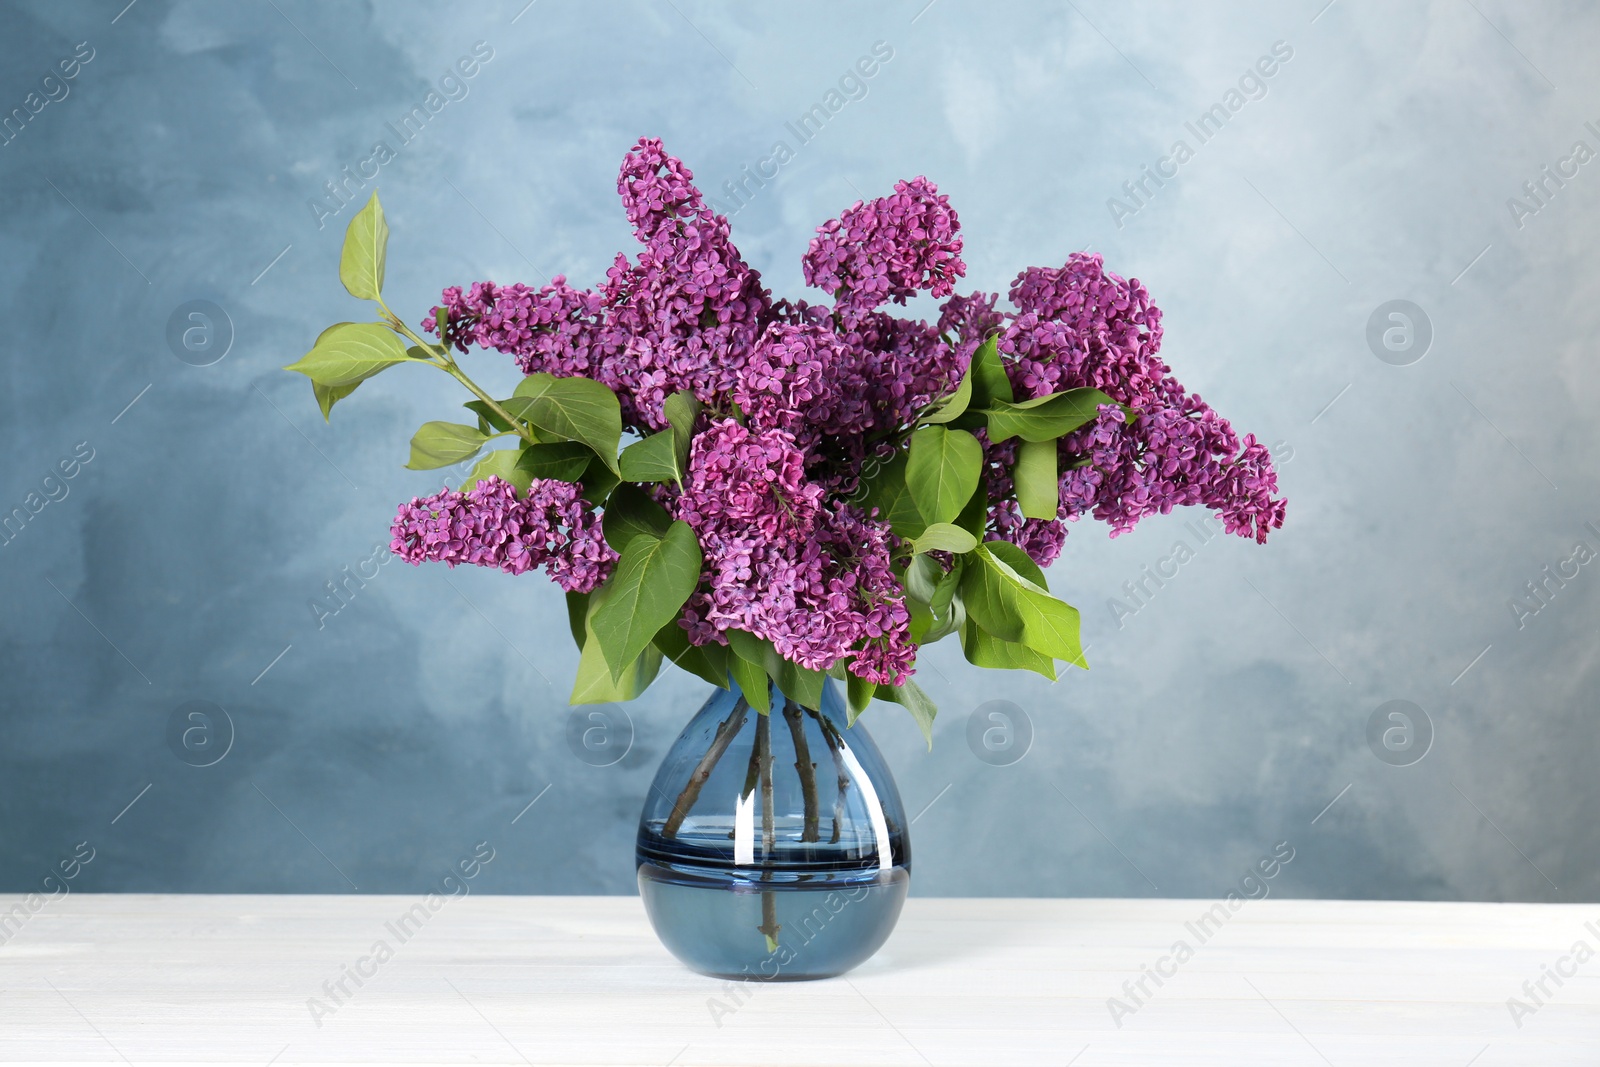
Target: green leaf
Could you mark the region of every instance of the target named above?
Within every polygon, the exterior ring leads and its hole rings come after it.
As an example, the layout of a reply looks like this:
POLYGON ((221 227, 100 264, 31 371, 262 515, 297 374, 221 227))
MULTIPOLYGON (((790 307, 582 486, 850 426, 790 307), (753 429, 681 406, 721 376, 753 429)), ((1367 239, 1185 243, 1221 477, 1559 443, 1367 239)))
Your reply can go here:
POLYGON ((1006 573, 991 565, 994 558, 985 547, 974 554, 974 563, 963 573, 961 593, 970 618, 989 633, 1004 640, 1023 642, 1024 621, 1019 603, 1021 595, 1017 582, 1009 580, 1006 573))
POLYGON ((943 424, 951 422, 965 413, 972 399, 973 387, 972 367, 970 365, 967 372, 962 378, 956 390, 931 413, 923 417, 923 424, 943 424))
POLYGON ((599 643, 615 679, 620 677, 664 625, 676 618, 698 583, 703 559, 694 531, 686 522, 675 521, 662 538, 641 532, 627 542, 608 585, 612 591, 590 617, 590 630, 599 643))
POLYGON ((609 462, 591 452, 588 463, 579 479, 582 489, 580 497, 597 506, 603 506, 621 481, 610 465, 615 461, 609 462))
POLYGON ((904 452, 896 454, 890 461, 879 466, 863 480, 866 490, 863 506, 868 509, 877 507, 879 519, 889 522, 895 533, 904 539, 913 540, 924 531, 926 524, 906 482, 907 457, 904 452))
POLYGON ((672 523, 672 519, 663 507, 650 497, 637 485, 619 484, 608 500, 602 519, 603 534, 608 544, 620 554, 635 537, 642 534, 658 538, 664 537, 672 523))
POLYGON ((386 327, 376 323, 348 323, 337 325, 322 333, 312 349, 299 360, 283 369, 304 374, 316 384, 330 387, 355 386, 392 365, 412 361, 401 339, 386 327))
POLYGON ((910 614, 913 640, 920 645, 932 643, 956 631, 965 617, 965 611, 956 595, 964 563, 964 557, 956 557, 951 571, 947 572, 929 556, 917 555, 908 562, 902 580, 907 596, 907 607, 910 614))
POLYGON ((1100 390, 1091 388, 1076 388, 1018 403, 997 401, 990 403, 987 413, 990 440, 998 444, 1015 436, 1031 442, 1051 441, 1074 431, 1096 418, 1100 404, 1118 405, 1115 400, 1100 390))
POLYGON ((692 440, 694 425, 703 407, 700 401, 689 390, 682 390, 665 399, 664 413, 672 430, 677 447, 678 466, 680 470, 687 470, 687 460, 692 440))
POLYGON ((1042 441, 1024 441, 1019 444, 1013 475, 1017 499, 1024 518, 1050 520, 1057 518, 1060 503, 1057 464, 1058 441, 1054 438, 1042 441))
POLYGON ((465 493, 480 481, 492 476, 496 476, 515 486, 519 495, 527 495, 533 476, 520 467, 521 451, 516 449, 503 449, 486 453, 474 467, 469 476, 458 489, 465 493))
POLYGON ((750 706, 762 714, 768 714, 770 710, 770 679, 765 669, 761 664, 752 662, 737 654, 737 649, 733 649, 734 654, 729 656, 728 661, 729 672, 734 683, 738 685, 750 706))
POLYGON ((919 554, 935 551, 949 552, 959 555, 972 551, 978 544, 976 537, 961 527, 948 523, 933 523, 915 540, 914 551, 919 554))
POLYGON ((918 554, 908 561, 905 571, 901 577, 902 585, 909 597, 925 604, 930 604, 940 581, 945 575, 943 568, 935 560, 918 554))
POLYGON ((848 674, 846 679, 847 693, 847 727, 852 726, 867 707, 875 694, 877 686, 873 683, 860 678, 853 674, 848 674))
POLYGON ((955 521, 956 525, 966 530, 981 542, 987 531, 989 504, 987 488, 981 479, 979 485, 955 521))
POLYGON ((583 377, 558 378, 541 372, 527 376, 516 388, 513 399, 522 398, 529 402, 513 406, 509 401, 504 405, 512 416, 526 419, 545 436, 587 444, 614 473, 618 470, 616 457, 621 435, 620 406, 614 393, 602 383, 583 377))
POLYGON ((806 707, 819 708, 826 672, 805 668, 781 656, 770 641, 737 629, 731 629, 723 632, 737 659, 759 667, 773 681, 784 696, 806 707))
POLYGON ((347 229, 340 259, 340 279, 351 295, 363 299, 380 300, 384 279, 388 229, 377 193, 375 190, 368 202, 352 219, 347 229))
POLYGON ((313 389, 315 397, 326 422, 330 419, 331 408, 335 403, 351 394, 360 383, 356 382, 338 386, 325 386, 312 381, 313 389))
POLYGON ((929 523, 949 523, 959 515, 977 487, 983 466, 983 448, 975 437, 964 430, 949 430, 940 426, 925 426, 912 433, 905 472, 905 482, 924 520, 929 523))
POLYGON ((648 436, 628 446, 619 456, 619 471, 623 480, 631 482, 658 482, 671 483, 680 482, 683 474, 678 458, 675 430, 669 429, 648 436))
POLYGON ((587 622, 590 594, 570 591, 565 594, 568 615, 569 627, 576 645, 580 651, 585 647, 587 632, 587 622))
POLYGON ((728 671, 728 651, 725 646, 713 643, 697 646, 689 642, 687 633, 675 617, 657 632, 653 640, 654 645, 670 660, 682 668, 724 689, 729 688, 728 671))
POLYGON ((489 438, 475 426, 435 421, 426 423, 412 436, 410 460, 406 467, 415 470, 437 469, 460 462, 473 456, 481 449, 489 438))
POLYGON ((994 637, 968 618, 960 628, 962 648, 966 659, 976 666, 995 669, 1021 669, 1034 671, 1053 681, 1058 677, 1052 659, 1024 645, 994 637))
POLYGON ((823 688, 826 680, 826 672, 804 667, 786 659, 782 659, 777 679, 780 690, 787 697, 805 707, 815 710, 820 709, 823 688))
MULTIPOLYGON (((644 649, 619 678, 614 678, 598 641, 594 638, 593 619, 609 597, 614 583, 609 581, 586 597, 584 621, 585 636, 580 642, 580 659, 570 704, 581 704, 622 702, 634 699, 648 687, 659 672, 662 656, 661 651, 652 645, 644 649)), ((569 599, 569 618, 575 603, 569 599)))
POLYGON ((529 478, 552 479, 569 482, 579 481, 595 456, 586 446, 568 441, 530 445, 522 449, 517 465, 529 478))
POLYGON ((465 402, 463 406, 472 411, 495 431, 504 432, 513 429, 510 423, 484 401, 480 400, 465 402))
POLYGON ((765 671, 769 653, 775 653, 775 649, 770 642, 760 638, 746 631, 734 628, 723 631, 723 635, 733 653, 746 661, 761 666, 765 671))
POLYGON ((984 543, 988 552, 1007 564, 1022 577, 1048 593, 1048 585, 1043 571, 1033 559, 1022 548, 1008 541, 998 540, 984 543))
POLYGON ((932 746, 932 727, 937 711, 937 707, 922 689, 915 682, 908 679, 904 686, 877 685, 875 694, 878 698, 901 704, 910 712, 924 736, 930 751, 932 746))
POLYGON ((981 408, 990 406, 996 401, 1011 402, 1014 394, 997 347, 997 336, 988 338, 973 354, 969 375, 973 380, 971 406, 981 408))
MULTIPOLYGON (((340 400, 352 393, 362 381, 385 368, 388 364, 383 367, 377 367, 358 380, 337 386, 325 386, 313 380, 313 390, 320 409, 325 418, 325 422, 329 420, 332 406, 340 400)), ((313 347, 319 344, 335 330, 353 324, 347 323, 340 323, 322 331, 313 347)))
POLYGON ((653 646, 648 647, 624 670, 619 678, 613 678, 598 641, 588 640, 583 647, 572 693, 568 703, 575 705, 625 702, 636 698, 646 690, 658 674, 662 660, 662 652, 653 646))
POLYGON ((956 589, 958 582, 952 582, 948 584, 953 594, 943 611, 934 612, 932 623, 917 640, 918 645, 932 644, 960 630, 967 617, 964 605, 956 589))
POLYGON ((972 620, 990 634, 1003 640, 1018 642, 1046 655, 1085 667, 1080 643, 1078 610, 1052 597, 1046 589, 1015 569, 1004 558, 1005 550, 994 551, 991 546, 1005 542, 992 542, 979 547, 972 555, 973 562, 963 574, 961 590, 964 604, 972 620))
POLYGON ((928 602, 931 609, 937 618, 948 614, 956 599, 962 573, 965 566, 965 560, 956 557, 952 570, 940 576, 932 597, 928 602))

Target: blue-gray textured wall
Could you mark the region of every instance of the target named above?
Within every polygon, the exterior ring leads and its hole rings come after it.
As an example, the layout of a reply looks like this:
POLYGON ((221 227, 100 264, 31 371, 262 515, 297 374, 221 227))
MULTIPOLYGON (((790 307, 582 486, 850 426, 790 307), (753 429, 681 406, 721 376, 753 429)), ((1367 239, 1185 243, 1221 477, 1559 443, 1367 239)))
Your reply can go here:
MULTIPOLYGON (((389 303, 416 321, 446 285, 566 276, 590 285, 632 240, 613 190, 619 159, 640 134, 662 136, 733 218, 735 239, 777 293, 801 295, 799 258, 816 224, 903 177, 928 174, 961 212, 971 287, 1003 291, 1017 270, 1088 246, 1148 286, 1166 313, 1166 356, 1187 384, 1275 450, 1290 503, 1288 526, 1266 546, 1206 534, 1178 513, 1110 542, 1102 525, 1077 525, 1050 581, 1082 610, 1092 669, 1060 680, 976 672, 950 643, 926 653, 921 681, 942 707, 931 754, 899 708, 868 713, 915 820, 917 893, 1216 896, 1282 841, 1295 851, 1271 889, 1289 895, 1580 901, 1600 895, 1595 766, 1600 533, 1595 354, 1600 203, 1600 13, 1588 5, 1490 0, 1180 3, 790 5, 757 12, 709 2, 407 4, 43 0, 0 7, 5 346, 0 507, 11 519, 0 548, 0 890, 27 891, 88 841, 80 890, 414 892, 486 839, 497 850, 482 890, 545 893, 631 893, 633 825, 654 764, 704 694, 704 683, 676 673, 612 717, 610 758, 580 743, 564 698, 575 662, 558 591, 539 578, 386 563, 380 550, 396 502, 438 487, 434 476, 402 470, 410 430, 460 402, 452 382, 422 370, 376 378, 322 422, 305 379, 282 372, 327 324, 366 313, 336 282, 337 251, 350 213, 325 183, 375 172, 391 220, 389 303), (788 125, 817 103, 827 119, 803 144, 788 125), (1013 732, 969 745, 970 721, 1013 732)), ((515 370, 490 354, 473 365, 504 388, 515 370)))

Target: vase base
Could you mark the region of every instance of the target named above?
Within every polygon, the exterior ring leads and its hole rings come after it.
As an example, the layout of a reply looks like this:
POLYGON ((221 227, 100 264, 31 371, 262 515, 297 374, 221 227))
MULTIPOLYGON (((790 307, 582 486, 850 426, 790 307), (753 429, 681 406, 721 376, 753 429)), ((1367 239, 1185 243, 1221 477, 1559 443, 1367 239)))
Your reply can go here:
POLYGON ((643 862, 638 869, 639 890, 652 925, 665 946, 689 968, 712 977, 754 981, 797 981, 833 977, 855 968, 882 947, 896 923, 908 891, 909 871, 896 867, 862 878, 859 871, 845 877, 811 876, 803 880, 764 883, 743 877, 708 877, 711 871, 695 875, 643 862))

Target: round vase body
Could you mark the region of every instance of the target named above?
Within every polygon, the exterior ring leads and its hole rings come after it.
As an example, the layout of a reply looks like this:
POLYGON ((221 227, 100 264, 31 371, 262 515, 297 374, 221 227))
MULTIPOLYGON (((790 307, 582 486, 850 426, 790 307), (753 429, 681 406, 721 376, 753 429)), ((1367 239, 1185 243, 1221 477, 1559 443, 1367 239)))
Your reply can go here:
POLYGON ((651 922, 664 945, 690 968, 713 976, 752 980, 793 980, 831 977, 855 967, 881 948, 898 919, 909 886, 910 862, 907 822, 899 795, 880 753, 862 725, 847 727, 846 708, 832 679, 826 681, 818 708, 807 708, 772 687, 770 715, 755 711, 737 687, 715 691, 665 755, 645 802, 636 847, 640 892, 651 922))

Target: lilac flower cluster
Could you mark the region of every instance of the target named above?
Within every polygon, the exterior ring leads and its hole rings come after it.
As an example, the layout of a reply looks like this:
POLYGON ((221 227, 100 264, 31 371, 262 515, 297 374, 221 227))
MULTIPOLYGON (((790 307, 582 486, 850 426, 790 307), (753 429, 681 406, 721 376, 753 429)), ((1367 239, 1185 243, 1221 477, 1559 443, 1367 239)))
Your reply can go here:
POLYGON ((693 643, 726 642, 723 632, 734 627, 771 641, 781 655, 807 668, 825 669, 843 660, 851 672, 874 683, 904 684, 917 651, 909 635, 909 616, 890 559, 896 542, 888 527, 842 501, 824 509, 822 486, 804 481, 802 453, 785 429, 753 431, 730 419, 715 421, 694 439, 684 491, 673 502, 675 517, 691 524, 706 559, 701 591, 690 600, 683 620, 693 643))
MULTIPOLYGON (((525 374, 540 370, 562 377, 592 376, 602 362, 599 346, 602 339, 595 327, 600 322, 603 308, 600 296, 568 287, 564 276, 557 275, 549 285, 535 291, 519 283, 504 287, 491 282, 474 283, 464 292, 459 286, 446 289, 442 295, 442 308, 448 313, 442 340, 465 354, 470 344, 512 354, 525 374)), ((438 307, 424 326, 429 332, 436 332, 438 307)))
POLYGON ((715 535, 756 536, 765 541, 802 539, 811 531, 822 500, 822 489, 804 479, 804 459, 791 434, 781 428, 755 432, 730 419, 715 422, 693 440, 689 460, 689 477, 676 503, 677 517, 689 523, 704 539, 715 535))
POLYGON ((523 371, 588 377, 606 384, 618 395, 626 422, 635 429, 656 430, 666 426, 661 406, 668 395, 687 388, 705 402, 729 393, 763 330, 776 319, 770 295, 731 242, 727 219, 711 212, 682 162, 664 153, 660 140, 644 139, 625 157, 617 188, 642 249, 633 263, 619 253, 600 291, 572 289, 560 275, 539 290, 479 282, 465 292, 450 288, 422 326, 435 333, 439 308, 446 312, 443 339, 461 348, 466 341, 513 356, 523 371))
POLYGON ((813 308, 800 308, 794 316, 799 322, 769 325, 741 370, 731 396, 754 426, 789 430, 807 456, 808 467, 834 489, 840 484, 828 476, 854 476, 861 460, 863 443, 905 424, 923 406, 956 387, 965 365, 927 324, 870 312, 837 329, 813 308))
POLYGON ((1274 498, 1277 478, 1267 449, 1250 434, 1239 440, 1230 425, 1196 395, 1184 395, 1180 405, 1142 412, 1131 427, 1122 409, 1104 405, 1094 423, 1063 440, 1062 450, 1091 456, 1091 464, 1067 472, 1061 479, 1062 517, 1074 519, 1086 512, 1111 525, 1113 536, 1131 529, 1142 517, 1186 505, 1204 505, 1222 517, 1226 531, 1265 542, 1269 531, 1282 526, 1286 502, 1274 498))
POLYGON ((1157 354, 1162 337, 1161 314, 1137 280, 1129 282, 1104 270, 1100 254, 1073 253, 1062 269, 1027 268, 1013 282, 1009 298, 1019 310, 999 340, 999 349, 1011 364, 1008 371, 1020 400, 1079 386, 1098 388, 1137 408, 1161 398, 1158 391, 1170 370, 1157 354))
MULTIPOLYGON (((705 560, 702 582, 680 619, 695 644, 717 641, 735 627, 769 640, 789 660, 819 670, 841 662, 861 678, 903 683, 917 652, 895 567, 905 550, 886 523, 850 504, 869 456, 893 454, 922 410, 957 387, 982 341, 994 336, 1018 400, 1089 385, 1118 400, 1059 445, 1060 501, 1056 519, 1023 519, 1010 481, 1016 442, 984 443, 991 537, 1012 541, 1044 566, 1061 554, 1068 522, 1089 513, 1120 534, 1148 515, 1195 503, 1219 512, 1230 531, 1264 540, 1285 516, 1269 455, 1252 435, 1239 439, 1227 422, 1177 382, 1159 356, 1162 317, 1142 285, 1105 271, 1100 255, 1073 254, 1060 269, 1028 268, 1009 290, 1014 313, 997 309, 997 294, 953 292, 965 269, 957 214, 926 178, 899 182, 890 196, 858 203, 820 227, 802 261, 805 280, 824 291, 832 303, 775 301, 731 242, 728 221, 707 206, 688 169, 656 140, 642 139, 625 157, 617 188, 641 249, 632 260, 620 253, 596 290, 575 289, 560 275, 541 288, 485 282, 449 289, 423 326, 460 352, 477 345, 511 355, 523 371, 597 379, 618 394, 626 429, 642 434, 665 429, 664 399, 686 389, 704 404, 683 484, 654 487, 656 499, 695 530, 705 560), (936 323, 896 317, 879 309, 922 291, 943 299, 936 323)), ((395 523, 395 549, 406 558, 480 563, 519 573, 542 563, 564 588, 587 591, 605 578, 615 557, 574 485, 537 481, 525 500, 493 478, 465 494, 445 492, 403 507, 395 523)))
MULTIPOLYGON (((1125 280, 1105 270, 1101 256, 1074 253, 1062 269, 1027 268, 1013 282, 1010 297, 1019 310, 998 333, 998 346, 1018 400, 1078 387, 1096 387, 1136 412, 1131 424, 1121 407, 1103 406, 1095 422, 1060 441, 1061 505, 1055 523, 1022 522, 1013 502, 1001 499, 990 512, 994 535, 1018 544, 1043 565, 1058 556, 1065 529, 1060 523, 1088 513, 1111 526, 1112 537, 1128 531, 1142 518, 1186 505, 1203 505, 1219 514, 1227 531, 1264 542, 1270 530, 1281 527, 1285 511, 1269 453, 1251 434, 1240 440, 1228 422, 1178 382, 1158 354, 1162 334, 1161 315, 1138 280, 1125 280)), ((974 318, 994 329, 985 312, 993 298, 961 306, 957 328, 974 318)), ((1009 461, 991 465, 991 497, 1002 498, 1009 484, 994 493, 995 466, 1009 468, 1009 461)))
POLYGON ((850 348, 828 327, 812 324, 793 325, 779 322, 769 327, 752 351, 732 395, 754 426, 781 429, 802 438, 808 446, 824 435, 840 438, 859 437, 875 424, 874 410, 867 395, 861 389, 851 389, 850 348))
POLYGON ((806 272, 836 297, 832 307, 773 301, 731 243, 727 221, 709 210, 685 165, 645 138, 626 157, 617 188, 642 249, 634 262, 619 255, 599 291, 573 290, 561 276, 540 289, 483 282, 447 290, 423 327, 435 332, 443 309, 442 339, 462 351, 472 344, 512 355, 524 372, 593 377, 618 393, 627 427, 645 433, 665 427, 663 401, 683 388, 717 411, 737 403, 749 427, 724 419, 697 436, 684 491, 662 489, 663 502, 695 529, 705 554, 707 591, 692 601, 684 620, 698 644, 734 625, 773 641, 784 655, 811 667, 847 660, 862 677, 902 683, 915 655, 903 595, 890 564, 896 542, 886 526, 843 504, 823 508, 824 498, 854 489, 869 438, 890 433, 959 382, 969 356, 942 344, 936 327, 875 312, 879 305, 927 290, 946 297, 963 271, 957 216, 926 179, 899 183, 891 196, 857 205, 822 228, 806 259, 806 272))
POLYGON ((900 304, 924 289, 937 298, 951 295, 955 279, 965 275, 958 216, 932 183, 921 177, 896 183, 893 195, 868 202, 861 201, 819 229, 802 261, 806 283, 828 292, 846 318, 875 310, 891 299, 900 304))
POLYGON ((415 499, 400 507, 392 526, 392 551, 407 563, 444 562, 452 567, 464 563, 497 568, 514 575, 542 565, 549 576, 567 591, 590 592, 608 577, 617 555, 602 538, 599 520, 574 484, 548 479, 534 480, 526 497, 520 499, 515 486, 496 476, 479 481, 467 493, 446 489, 429 497, 415 499))

